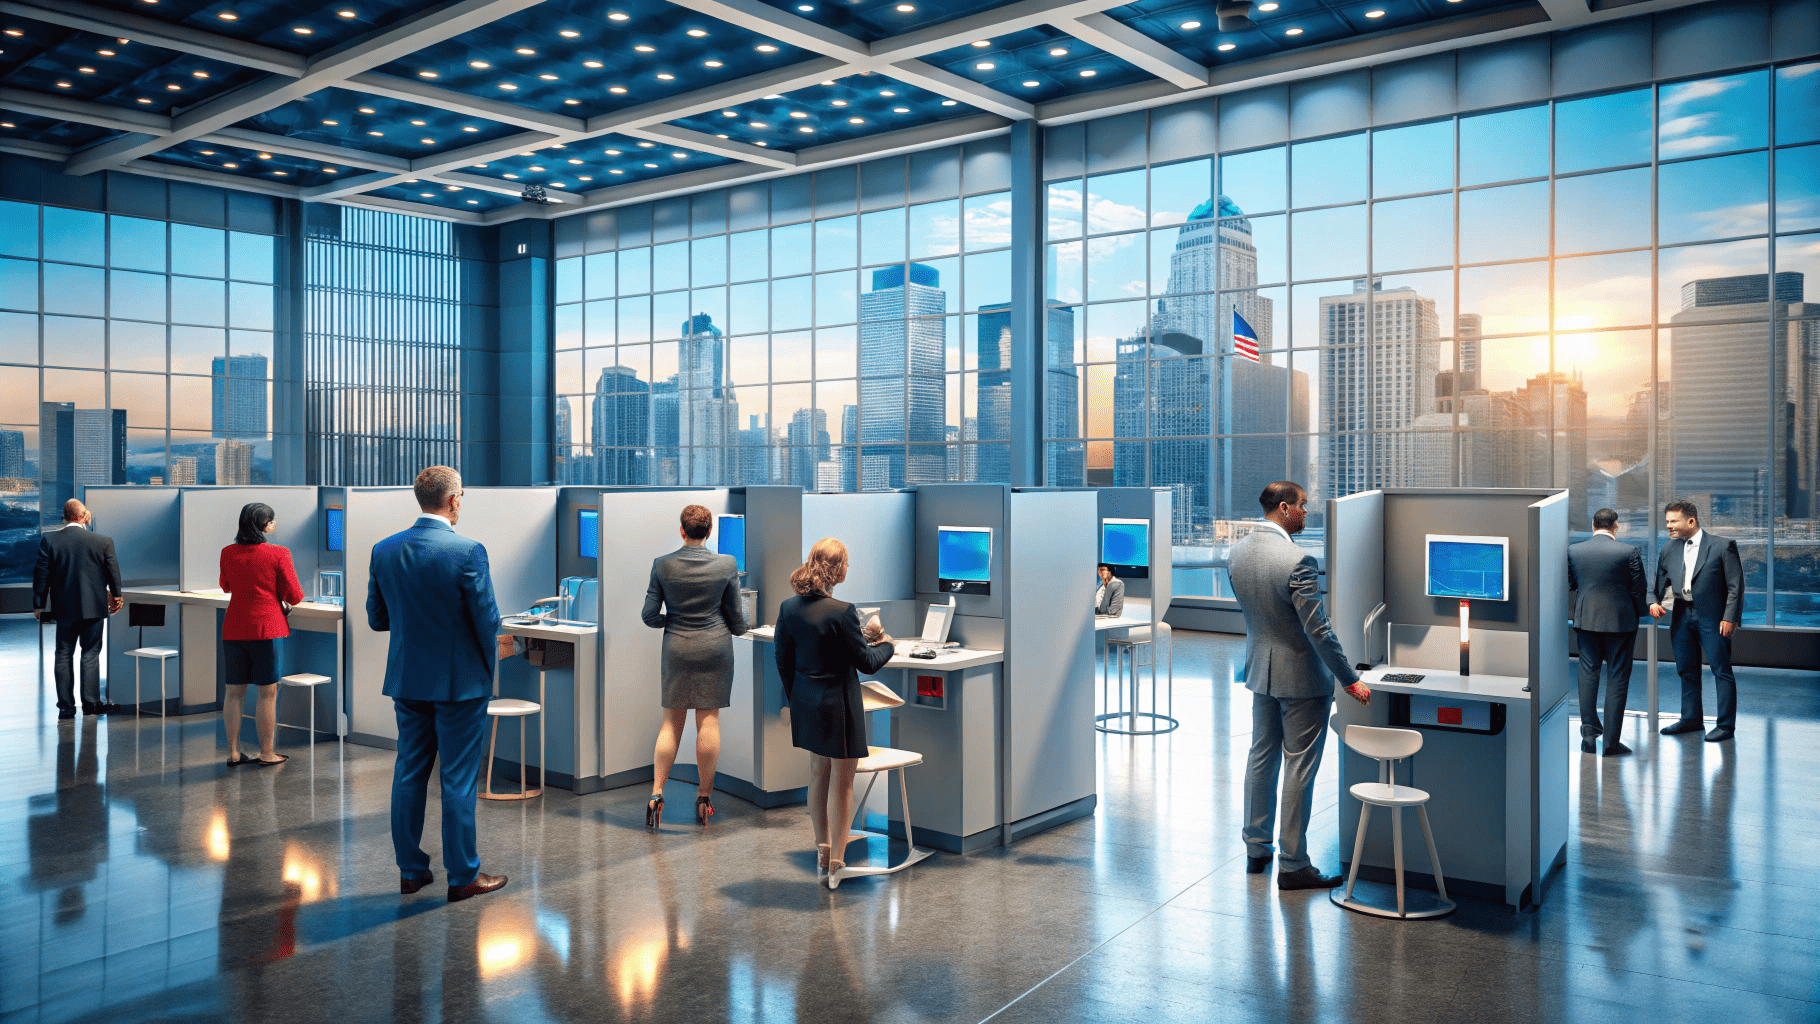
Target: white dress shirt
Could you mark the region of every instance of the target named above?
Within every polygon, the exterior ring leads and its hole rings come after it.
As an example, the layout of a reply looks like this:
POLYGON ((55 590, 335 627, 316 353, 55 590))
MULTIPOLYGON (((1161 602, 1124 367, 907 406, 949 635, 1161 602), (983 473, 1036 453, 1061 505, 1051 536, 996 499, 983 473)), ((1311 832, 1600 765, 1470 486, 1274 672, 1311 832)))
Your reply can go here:
MULTIPOLYGON (((1679 593, 1691 595, 1691 586, 1698 560, 1698 555, 1704 531, 1697 529, 1693 536, 1685 541, 1682 555, 1683 559, 1683 580, 1679 593)), ((1664 595, 1666 600, 1671 603, 1676 594, 1671 585, 1670 591, 1664 595)))
POLYGON ((430 518, 438 520, 454 530, 454 524, 446 517, 436 513, 427 512, 420 512, 419 519, 430 518))

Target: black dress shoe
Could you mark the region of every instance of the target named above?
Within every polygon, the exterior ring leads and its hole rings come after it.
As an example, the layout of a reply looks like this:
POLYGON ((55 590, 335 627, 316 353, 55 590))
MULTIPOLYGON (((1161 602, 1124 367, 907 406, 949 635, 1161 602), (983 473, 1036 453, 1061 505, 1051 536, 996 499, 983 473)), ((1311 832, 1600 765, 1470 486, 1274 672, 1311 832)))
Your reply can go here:
POLYGON ((61 720, 65 720, 74 719, 76 712, 72 707, 68 709, 60 709, 57 717, 61 720))
POLYGON ((1606 744, 1603 755, 1608 757, 1615 756, 1619 756, 1632 753, 1632 749, 1619 742, 1612 742, 1606 744))
POLYGON ((1716 727, 1706 734, 1704 738, 1706 742, 1714 743, 1727 741, 1733 739, 1733 730, 1716 727))
POLYGON ((458 902, 474 896, 494 891, 504 886, 508 880, 507 876, 492 876, 478 873, 473 882, 463 886, 448 886, 448 902, 458 902))
POLYGON ((433 873, 426 872, 425 876, 419 879, 404 876, 400 877, 400 893, 407 895, 414 894, 434 881, 433 873))
POLYGON ((1701 731, 1704 727, 1703 722, 1697 718, 1681 718, 1676 722, 1659 730, 1662 735, 1675 735, 1701 731))
POLYGON ((1246 874, 1260 874, 1266 872, 1271 860, 1270 856, 1259 857, 1247 856, 1246 874))
POLYGON ((1597 752, 1596 741, 1593 737, 1587 737, 1582 739, 1581 749, 1583 753, 1592 754, 1597 752))
POLYGON ((125 710, 123 706, 116 703, 108 702, 103 702, 95 705, 92 713, 99 714, 108 714, 119 713, 125 710))
POLYGON ((1277 886, 1281 890, 1331 889, 1344 884, 1344 878, 1339 875, 1323 875, 1311 865, 1291 872, 1279 872, 1277 876, 1277 886))

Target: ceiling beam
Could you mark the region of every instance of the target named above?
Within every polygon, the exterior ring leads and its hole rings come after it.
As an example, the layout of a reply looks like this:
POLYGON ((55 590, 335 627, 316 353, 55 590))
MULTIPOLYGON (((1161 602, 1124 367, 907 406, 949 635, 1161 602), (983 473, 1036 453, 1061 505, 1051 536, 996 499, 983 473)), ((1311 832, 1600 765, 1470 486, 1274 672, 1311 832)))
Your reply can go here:
POLYGON ((323 201, 404 182, 408 179, 432 177, 447 171, 458 170, 563 140, 561 137, 544 132, 522 132, 504 139, 480 143, 442 154, 413 159, 410 171, 364 175, 316 186, 308 191, 305 198, 323 201))
MULTIPOLYGON (((440 182, 515 197, 521 196, 528 183, 515 182, 452 171, 446 171, 418 180, 440 182)), ((579 205, 585 202, 583 195, 562 189, 546 189, 546 195, 555 203, 565 205, 579 205)))
POLYGON ((756 0, 670 0, 676 5, 808 51, 859 62, 871 56, 870 48, 866 42, 756 0))
POLYGON ((354 150, 238 128, 226 128, 202 137, 198 141, 219 145, 249 148, 310 160, 316 160, 367 169, 409 171, 410 160, 382 154, 354 150))
POLYGON ((224 188, 261 193, 288 199, 302 198, 302 190, 297 186, 178 165, 147 160, 134 160, 118 169, 132 173, 171 180, 200 183, 224 188))
POLYGON ((366 72, 347 78, 342 87, 358 92, 426 105, 434 108, 534 130, 562 133, 582 133, 587 127, 583 119, 543 111, 494 99, 481 97, 415 80, 402 78, 377 72, 366 72))
POLYGON ((456 223, 479 224, 485 223, 484 215, 463 210, 449 210, 418 203, 377 196, 360 195, 338 198, 331 201, 339 205, 367 208, 456 223))
POLYGON ((1129 0, 1072 0, 1063 4, 1052 0, 1018 0, 1018 1, 874 42, 870 48, 873 59, 885 64, 928 55, 972 42, 1050 24, 1059 19, 1068 19, 1120 6, 1129 0))
POLYGON ((776 168, 793 168, 799 165, 795 153, 755 146, 664 123, 626 130, 625 135, 679 146, 698 152, 711 154, 776 168))
POLYGON ((26 139, 10 138, 0 138, 0 152, 9 153, 53 161, 59 161, 67 156, 70 151, 69 147, 26 139))
POLYGON ((906 83, 944 96, 962 101, 987 112, 1018 120, 1034 118, 1036 109, 1034 105, 918 59, 909 59, 885 67, 883 73, 906 83))
POLYGON ((291 77, 300 77, 306 72, 307 58, 290 52, 124 11, 97 7, 74 0, 0 0, 0 14, 8 14, 115 38, 128 37, 134 42, 291 77))
POLYGON ((1110 54, 1180 88, 1189 89, 1204 86, 1209 82, 1209 69, 1157 41, 1103 13, 1091 13, 1072 19, 1058 19, 1051 24, 1075 38, 1110 54))
POLYGON ((586 126, 587 134, 591 136, 664 122, 778 93, 785 93, 836 77, 846 65, 837 58, 818 57, 782 68, 693 90, 672 98, 647 102, 589 118, 586 126))
POLYGON ((163 136, 129 134, 82 151, 66 162, 65 173, 81 175, 124 163, 229 126, 429 46, 536 4, 540 0, 453 0, 313 57, 302 78, 272 75, 205 102, 173 119, 171 133, 163 136))
POLYGON ((48 94, 12 87, 0 86, 0 107, 32 115, 131 132, 138 132, 153 135, 166 135, 171 131, 171 118, 151 112, 113 106, 67 96, 48 94))

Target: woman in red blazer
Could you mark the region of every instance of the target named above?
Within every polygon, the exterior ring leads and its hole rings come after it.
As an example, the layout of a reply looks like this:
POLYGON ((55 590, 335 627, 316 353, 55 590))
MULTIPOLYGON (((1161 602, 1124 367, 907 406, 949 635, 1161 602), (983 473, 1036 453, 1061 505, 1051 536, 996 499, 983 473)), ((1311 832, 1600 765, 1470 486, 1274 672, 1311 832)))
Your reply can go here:
POLYGON ((250 503, 242 508, 235 542, 221 550, 219 586, 232 597, 224 619, 222 638, 226 683, 224 714, 229 752, 228 765, 277 765, 289 758, 274 751, 277 702, 275 640, 290 636, 285 606, 302 602, 303 595, 288 548, 267 542, 265 535, 275 529, 275 512, 264 503, 250 503), (257 759, 244 756, 239 749, 241 717, 247 685, 259 687, 255 721, 261 751, 257 759))

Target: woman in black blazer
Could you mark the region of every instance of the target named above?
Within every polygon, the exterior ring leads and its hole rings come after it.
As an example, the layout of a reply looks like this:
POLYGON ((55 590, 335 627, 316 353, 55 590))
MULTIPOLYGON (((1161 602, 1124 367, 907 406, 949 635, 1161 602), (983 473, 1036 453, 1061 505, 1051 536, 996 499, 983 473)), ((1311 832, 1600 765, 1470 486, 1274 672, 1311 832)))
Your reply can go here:
POLYGON ((862 627, 854 605, 834 599, 830 591, 846 578, 848 551, 838 539, 824 538, 814 543, 807 561, 792 574, 791 582, 798 595, 783 602, 775 634, 775 658, 790 709, 794 745, 810 752, 809 806, 818 854, 818 879, 825 874, 830 889, 838 887, 845 860, 832 854, 832 838, 837 830, 844 839, 852 815, 853 785, 857 762, 869 753, 859 675, 877 673, 893 655, 894 645, 875 617, 862 627))

